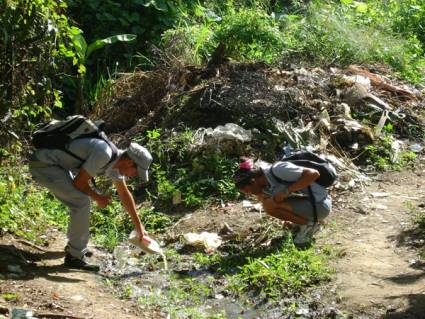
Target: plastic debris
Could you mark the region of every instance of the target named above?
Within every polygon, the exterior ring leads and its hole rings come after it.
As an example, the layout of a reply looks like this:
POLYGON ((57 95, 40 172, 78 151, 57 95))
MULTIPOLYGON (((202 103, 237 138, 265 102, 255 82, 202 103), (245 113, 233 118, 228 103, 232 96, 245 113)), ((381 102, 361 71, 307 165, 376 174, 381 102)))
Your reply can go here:
POLYGON ((423 148, 424 147, 419 144, 413 144, 409 146, 409 148, 412 152, 416 153, 420 153, 423 149, 423 148))
POLYGON ((228 123, 223 126, 221 125, 213 129, 211 128, 201 128, 196 131, 194 135, 192 144, 195 149, 200 150, 214 152, 239 153, 243 153, 243 146, 244 144, 252 141, 252 134, 251 130, 247 130, 236 124, 232 123, 228 123))
POLYGON ((372 192, 370 195, 373 197, 378 198, 387 197, 391 195, 389 193, 381 192, 372 192))
POLYGON ((242 207, 246 208, 250 208, 254 206, 253 203, 247 200, 243 200, 242 203, 242 207))
POLYGON ((132 231, 129 237, 129 242, 138 247, 145 252, 149 254, 153 254, 157 253, 158 254, 162 254, 163 252, 158 242, 147 236, 143 236, 141 240, 139 235, 136 231, 132 231))
POLYGON ((36 319, 36 317, 33 317, 33 312, 30 310, 17 308, 13 308, 15 309, 12 309, 10 317, 12 319, 36 319))
POLYGON ((168 271, 168 267, 166 257, 163 251, 158 242, 148 236, 143 236, 141 240, 139 235, 136 231, 132 231, 130 234, 129 238, 129 242, 139 248, 145 252, 149 254, 158 254, 162 256, 164 263, 164 269, 168 271))
POLYGON ((199 234, 197 233, 187 233, 183 235, 184 238, 188 244, 196 246, 204 246, 207 250, 210 249, 215 249, 219 247, 221 245, 222 241, 221 237, 216 233, 203 232, 199 234))

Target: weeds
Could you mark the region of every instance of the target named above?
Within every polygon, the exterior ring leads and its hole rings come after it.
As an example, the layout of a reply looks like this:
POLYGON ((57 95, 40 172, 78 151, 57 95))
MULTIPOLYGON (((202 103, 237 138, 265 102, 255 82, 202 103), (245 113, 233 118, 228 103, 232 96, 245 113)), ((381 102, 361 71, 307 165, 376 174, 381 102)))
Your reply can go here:
POLYGON ((329 278, 329 271, 326 267, 324 257, 315 253, 312 249, 304 250, 297 249, 289 238, 277 252, 265 257, 256 259, 249 259, 248 263, 240 268, 237 274, 231 280, 230 288, 237 293, 253 290, 262 296, 274 299, 281 297, 282 294, 299 292, 307 287, 329 278))
POLYGON ((208 156, 198 156, 194 158, 191 151, 193 135, 191 130, 187 129, 180 132, 173 132, 168 139, 162 138, 163 133, 159 130, 147 131, 147 145, 155 157, 154 162, 151 167, 152 176, 155 183, 155 190, 150 192, 151 198, 165 203, 170 204, 173 196, 177 194, 181 195, 181 204, 187 207, 197 207, 201 205, 206 201, 218 198, 225 200, 231 200, 238 197, 238 193, 234 186, 231 177, 236 165, 234 160, 223 155, 215 154, 208 156))
POLYGON ((264 298, 268 298, 277 299, 284 294, 292 294, 301 292, 307 287, 314 285, 321 281, 329 279, 330 275, 326 259, 326 253, 319 254, 311 248, 306 250, 299 250, 294 246, 290 237, 289 237, 274 251, 272 250, 260 255, 257 253, 248 250, 246 255, 241 256, 237 254, 232 255, 233 258, 224 257, 217 253, 209 256, 200 254, 194 255, 194 260, 202 265, 206 265, 214 269, 219 273, 226 274, 229 281, 229 288, 237 295, 241 295, 248 292, 254 292, 264 298))
POLYGON ((0 172, 0 234, 8 232, 39 243, 44 243, 41 235, 45 235, 49 226, 54 226, 64 230, 67 221, 66 209, 45 190, 40 190, 38 186, 30 182, 27 171, 7 169, 3 168, 0 172))
POLYGON ((138 303, 145 306, 159 308, 164 312, 168 313, 173 318, 222 319, 226 318, 223 313, 213 314, 207 314, 207 311, 202 307, 206 299, 211 296, 213 292, 208 283, 202 283, 194 278, 188 278, 178 281, 174 281, 163 291, 151 291, 151 293, 138 298, 138 303))
MULTIPOLYGON (((106 248, 111 250, 121 242, 127 239, 129 234, 134 228, 133 224, 128 214, 121 205, 119 201, 114 200, 110 205, 103 209, 95 208, 92 214, 91 223, 91 230, 97 243, 106 248)), ((143 208, 138 212, 142 223, 148 232, 160 232, 162 231, 172 224, 172 220, 164 214, 148 209, 143 208)))
POLYGON ((363 156, 368 164, 370 164, 377 169, 382 171, 387 170, 399 170, 414 162, 416 155, 413 151, 405 150, 397 151, 398 145, 392 136, 387 133, 380 137, 375 144, 366 146, 363 156))

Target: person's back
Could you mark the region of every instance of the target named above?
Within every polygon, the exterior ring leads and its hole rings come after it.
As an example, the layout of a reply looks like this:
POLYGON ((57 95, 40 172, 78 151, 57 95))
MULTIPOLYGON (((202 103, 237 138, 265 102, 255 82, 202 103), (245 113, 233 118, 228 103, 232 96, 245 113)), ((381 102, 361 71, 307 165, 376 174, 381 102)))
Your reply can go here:
POLYGON ((98 271, 99 267, 88 263, 84 258, 90 255, 87 248, 89 237, 90 199, 95 201, 100 208, 106 207, 111 201, 111 196, 99 194, 97 190, 90 185, 89 181, 100 174, 111 178, 120 198, 123 206, 129 214, 141 238, 147 234, 140 222, 134 200, 125 183, 125 178, 138 176, 146 182, 148 178, 148 169, 152 160, 150 153, 143 147, 135 143, 131 143, 129 148, 125 150, 114 149, 115 146, 100 138, 78 138, 71 141, 65 150, 43 148, 35 150, 30 159, 29 166, 31 174, 36 181, 47 188, 63 203, 70 209, 70 219, 68 229, 68 242, 66 249, 65 265, 76 268, 98 271))
MULTIPOLYGON (((95 138, 83 138, 72 141, 67 148, 71 153, 76 155, 77 157, 58 149, 39 149, 35 150, 33 158, 43 163, 52 165, 56 165, 64 169, 69 170, 75 173, 81 168, 83 168, 93 177, 103 174, 105 174, 112 178, 120 178, 115 174, 106 174, 112 170, 107 169, 114 164, 114 161, 110 162, 113 156, 113 151, 108 143, 101 139, 95 138)), ((116 159, 116 161, 124 151, 118 149, 116 159)))

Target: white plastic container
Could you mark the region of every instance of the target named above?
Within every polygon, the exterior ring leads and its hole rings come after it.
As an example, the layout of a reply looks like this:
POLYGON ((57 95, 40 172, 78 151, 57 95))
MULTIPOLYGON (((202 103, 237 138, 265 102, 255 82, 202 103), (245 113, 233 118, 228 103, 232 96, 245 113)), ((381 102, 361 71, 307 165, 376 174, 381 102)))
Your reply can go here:
POLYGON ((129 238, 129 242, 143 250, 145 252, 149 254, 163 254, 162 248, 160 246, 156 241, 151 238, 147 236, 143 236, 141 240, 139 235, 136 231, 132 231, 130 234, 129 238))
POLYGON ((168 271, 168 267, 166 257, 162 249, 158 243, 154 240, 148 236, 143 236, 141 240, 139 235, 136 231, 132 231, 130 234, 129 238, 129 242, 139 248, 145 252, 149 254, 158 254, 162 256, 164 263, 164 270, 168 271))

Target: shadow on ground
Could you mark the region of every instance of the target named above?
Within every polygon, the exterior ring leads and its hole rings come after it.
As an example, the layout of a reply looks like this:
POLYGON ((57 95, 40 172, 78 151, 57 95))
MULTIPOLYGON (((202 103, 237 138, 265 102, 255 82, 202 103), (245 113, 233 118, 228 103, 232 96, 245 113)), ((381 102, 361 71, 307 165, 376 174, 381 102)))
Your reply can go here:
POLYGON ((17 280, 30 280, 39 277, 43 277, 50 281, 63 282, 79 282, 82 280, 64 277, 59 274, 74 272, 76 271, 65 267, 61 264, 49 265, 42 265, 35 263, 43 261, 64 258, 64 251, 49 251, 37 253, 26 251, 11 245, 0 244, 0 274, 6 278, 17 280))
MULTIPOLYGON (((390 299, 397 299, 403 297, 409 299, 409 305, 404 311, 400 312, 394 312, 386 314, 383 318, 386 319, 425 319, 425 293, 420 294, 412 294, 399 296, 395 296, 390 299)), ((425 286, 424 289, 425 292, 425 286)))

